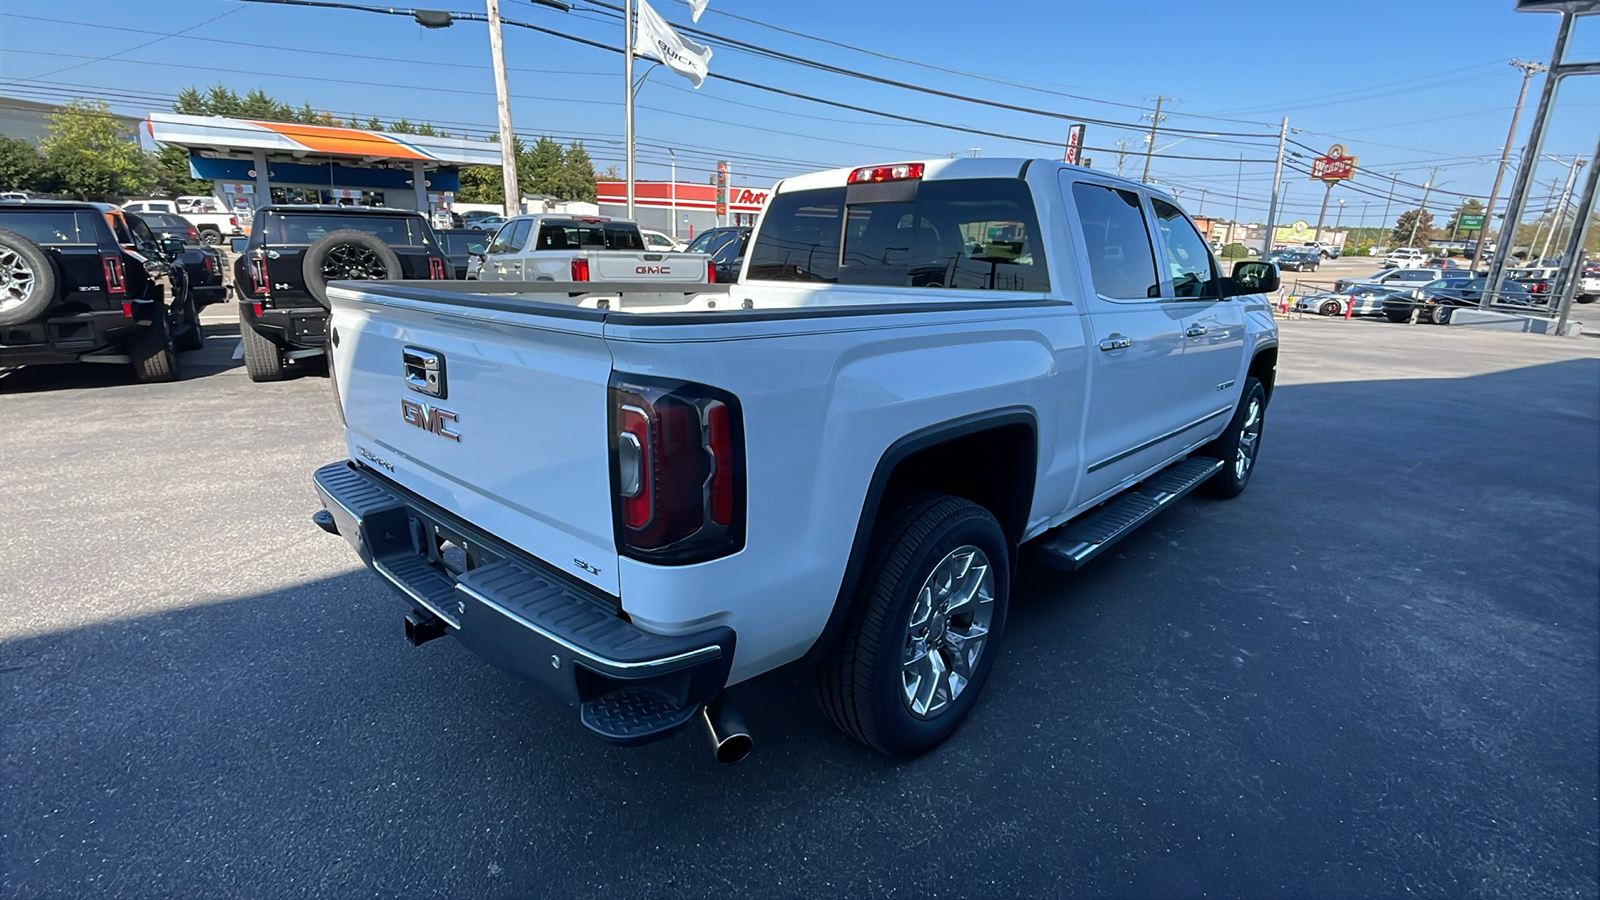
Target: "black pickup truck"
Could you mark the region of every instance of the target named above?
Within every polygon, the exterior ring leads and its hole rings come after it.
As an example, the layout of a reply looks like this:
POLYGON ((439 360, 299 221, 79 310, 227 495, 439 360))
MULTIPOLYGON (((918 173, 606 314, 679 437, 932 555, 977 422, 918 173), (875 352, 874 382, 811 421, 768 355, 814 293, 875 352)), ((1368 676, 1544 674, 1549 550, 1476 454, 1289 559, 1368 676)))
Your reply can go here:
POLYGON ((276 204, 257 210, 249 238, 235 238, 235 284, 240 296, 240 328, 247 373, 253 381, 280 381, 296 361, 325 356, 329 316, 326 289, 331 280, 411 280, 448 279, 451 275, 449 263, 427 218, 416 212, 397 209, 276 204))
POLYGON ((171 381, 177 377, 177 350, 198 348, 200 329, 182 266, 172 260, 178 248, 155 238, 146 228, 132 229, 116 208, 89 202, 0 203, 0 366, 77 362, 131 364, 139 381, 171 381))

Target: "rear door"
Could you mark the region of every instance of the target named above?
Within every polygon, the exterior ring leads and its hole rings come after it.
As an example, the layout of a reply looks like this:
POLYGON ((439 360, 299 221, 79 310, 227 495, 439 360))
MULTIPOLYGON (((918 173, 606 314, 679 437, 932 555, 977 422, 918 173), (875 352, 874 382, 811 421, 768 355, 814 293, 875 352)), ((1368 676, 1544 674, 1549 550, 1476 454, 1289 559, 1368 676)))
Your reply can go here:
POLYGON ((446 304, 394 299, 365 300, 365 292, 330 288, 334 327, 341 339, 332 348, 351 458, 502 539, 609 593, 618 594, 607 437, 608 384, 611 366, 599 312, 541 316, 523 304, 502 310, 454 308, 446 304), (430 361, 438 377, 431 386, 421 374, 430 361))
POLYGON ((1114 183, 1102 183, 1065 169, 1060 176, 1065 204, 1077 222, 1075 238, 1080 240, 1090 283, 1084 292, 1091 326, 1090 392, 1084 444, 1085 474, 1075 503, 1082 503, 1125 485, 1132 477, 1176 452, 1192 402, 1191 391, 1177 388, 1186 381, 1184 319, 1195 311, 1190 304, 1164 302, 1164 281, 1156 267, 1157 248, 1149 227, 1150 213, 1140 193, 1114 183))

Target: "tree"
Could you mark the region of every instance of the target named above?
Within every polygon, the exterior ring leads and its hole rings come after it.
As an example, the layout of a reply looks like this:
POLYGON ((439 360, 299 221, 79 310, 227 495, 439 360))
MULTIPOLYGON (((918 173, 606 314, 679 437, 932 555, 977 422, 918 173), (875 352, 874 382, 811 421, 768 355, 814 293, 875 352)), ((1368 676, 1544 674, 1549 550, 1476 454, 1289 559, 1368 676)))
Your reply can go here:
POLYGON ((142 193, 151 185, 144 153, 133 139, 122 131, 120 121, 111 115, 105 103, 73 100, 50 116, 50 135, 41 144, 46 164, 66 192, 82 199, 98 199, 142 193))
POLYGON ((1415 233, 1415 241, 1424 246, 1432 240, 1432 215, 1425 209, 1406 210, 1400 215, 1396 225, 1390 235, 1390 240, 1394 246, 1410 246, 1413 239, 1413 229, 1415 233))
POLYGON ((557 195, 563 199, 593 202, 597 199, 595 174, 592 161, 581 141, 574 140, 568 147, 566 151, 557 195))
POLYGON ((541 136, 527 151, 518 153, 518 164, 519 180, 525 192, 561 197, 561 190, 565 161, 565 154, 560 144, 545 136, 541 136))
POLYGON ((46 167, 42 154, 30 143, 16 138, 0 136, 0 190, 41 190, 46 167))
POLYGON ((401 119, 391 122, 387 130, 392 133, 407 134, 413 134, 417 133, 417 126, 412 123, 407 119, 403 117, 401 119))
POLYGON ((490 166, 472 166, 462 168, 459 173, 460 188, 455 194, 455 199, 460 202, 469 203, 488 203, 503 204, 503 182, 499 168, 490 166))
POLYGON ((189 152, 183 148, 172 145, 164 145, 149 157, 151 176, 156 186, 173 196, 210 194, 212 188, 211 181, 193 178, 191 174, 189 152))

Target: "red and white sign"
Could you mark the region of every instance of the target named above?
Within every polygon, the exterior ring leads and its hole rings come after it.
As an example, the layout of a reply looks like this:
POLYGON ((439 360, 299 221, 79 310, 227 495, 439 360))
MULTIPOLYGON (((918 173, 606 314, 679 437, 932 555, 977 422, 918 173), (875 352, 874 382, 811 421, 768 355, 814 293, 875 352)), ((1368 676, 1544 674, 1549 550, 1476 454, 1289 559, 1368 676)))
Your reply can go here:
MULTIPOLYGON (((654 208, 670 208, 674 206, 684 210, 704 210, 715 211, 717 207, 717 187, 710 184, 680 183, 676 185, 676 201, 673 200, 674 186, 669 182, 635 182, 635 205, 654 208)), ((728 212, 757 215, 763 208, 769 196, 768 190, 736 187, 727 187, 726 194, 728 212)), ((626 202, 626 186, 624 182, 602 181, 596 183, 598 204, 624 206, 626 202)))
POLYGON ((1334 144, 1329 149, 1326 155, 1315 158, 1312 162, 1310 179, 1331 182, 1352 179, 1356 173, 1358 157, 1347 155, 1345 147, 1340 144, 1334 144))

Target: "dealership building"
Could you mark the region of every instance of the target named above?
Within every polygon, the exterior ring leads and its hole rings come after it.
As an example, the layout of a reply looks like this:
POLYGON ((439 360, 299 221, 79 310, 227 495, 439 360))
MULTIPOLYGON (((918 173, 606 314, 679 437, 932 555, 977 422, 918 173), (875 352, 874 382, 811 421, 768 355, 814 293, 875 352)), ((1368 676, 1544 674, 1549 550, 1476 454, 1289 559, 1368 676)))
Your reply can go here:
MULTIPOLYGON (((714 184, 674 182, 641 182, 635 182, 635 219, 642 228, 657 230, 687 240, 705 229, 722 225, 753 225, 769 194, 769 190, 728 186, 724 215, 718 216, 717 188, 714 184)), ((597 200, 601 215, 616 218, 626 218, 626 183, 618 181, 597 182, 597 200)))
POLYGON ((497 145, 478 141, 350 128, 152 112, 144 124, 151 140, 188 150, 192 177, 212 180, 215 195, 247 222, 255 209, 270 203, 318 203, 386 207, 424 211, 437 218, 447 213, 459 184, 459 168, 466 166, 499 166, 502 158, 497 145))

